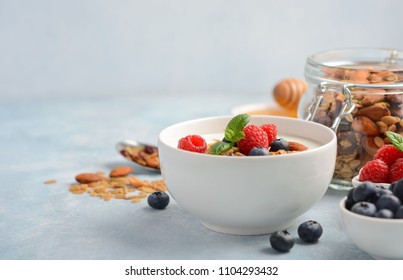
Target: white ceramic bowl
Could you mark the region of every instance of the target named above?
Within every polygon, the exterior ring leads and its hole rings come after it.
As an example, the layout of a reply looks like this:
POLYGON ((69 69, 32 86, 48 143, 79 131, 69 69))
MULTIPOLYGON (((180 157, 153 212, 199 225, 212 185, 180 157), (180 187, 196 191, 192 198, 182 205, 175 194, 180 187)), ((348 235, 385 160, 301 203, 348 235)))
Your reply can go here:
POLYGON ((403 235, 403 219, 385 219, 369 217, 357 214, 350 211, 345 208, 345 204, 346 198, 344 198, 339 205, 341 216, 341 220, 344 228, 352 241, 358 248, 377 259, 403 259, 403 243, 401 239, 403 235))
POLYGON ((251 116, 250 124, 260 125, 266 123, 273 123, 277 125, 280 137, 287 139, 291 136, 304 138, 307 142, 314 141, 316 147, 303 152, 276 156, 252 157, 233 157, 194 153, 178 149, 177 144, 179 139, 192 134, 205 135, 213 133, 222 133, 232 116, 206 118, 188 121, 173 125, 163 130, 159 136, 159 155, 161 163, 161 171, 170 193, 179 205, 199 219, 203 225, 212 230, 225 233, 246 235, 265 234, 290 227, 294 223, 295 219, 307 211, 319 200, 323 197, 331 180, 335 166, 336 152, 336 137, 333 131, 322 125, 293 118, 262 116, 251 116))

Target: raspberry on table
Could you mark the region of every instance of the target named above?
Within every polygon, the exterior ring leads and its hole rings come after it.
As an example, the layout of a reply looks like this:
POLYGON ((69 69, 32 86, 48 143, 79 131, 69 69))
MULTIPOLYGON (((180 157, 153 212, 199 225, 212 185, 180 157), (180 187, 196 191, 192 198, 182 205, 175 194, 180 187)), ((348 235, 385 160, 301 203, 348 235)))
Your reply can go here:
POLYGON ((193 152, 201 153, 205 153, 207 148, 207 144, 204 138, 203 138, 199 135, 188 135, 188 136, 181 138, 178 142, 178 148, 181 149, 193 152))
POLYGON ((369 181, 375 183, 388 183, 389 181, 389 168, 387 164, 380 159, 375 159, 366 163, 360 172, 359 179, 360 182, 369 181))
POLYGON ((387 144, 378 149, 377 153, 375 154, 374 159, 380 159, 386 163, 390 168, 398 158, 403 158, 403 152, 399 151, 397 148, 390 144, 387 144))
POLYGON ((274 124, 265 124, 261 126, 260 127, 267 133, 268 139, 268 143, 269 147, 270 145, 273 141, 277 139, 277 135, 278 131, 277 126, 274 124))
POLYGON ((238 148, 241 153, 245 155, 248 155, 251 150, 255 147, 260 147, 265 148, 267 149, 269 145, 268 142, 268 138, 267 134, 263 129, 258 126, 254 125, 247 125, 243 130, 245 137, 242 139, 238 141, 238 148))
POLYGON ((399 180, 403 178, 403 158, 399 158, 401 159, 397 159, 390 169, 390 173, 389 176, 390 182, 394 182, 399 180))

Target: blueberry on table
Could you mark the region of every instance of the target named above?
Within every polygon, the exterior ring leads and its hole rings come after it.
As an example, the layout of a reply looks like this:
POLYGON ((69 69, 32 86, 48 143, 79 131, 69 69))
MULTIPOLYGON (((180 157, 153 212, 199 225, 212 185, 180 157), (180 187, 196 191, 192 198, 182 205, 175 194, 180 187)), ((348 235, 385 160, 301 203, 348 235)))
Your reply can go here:
POLYGON ((249 152, 248 156, 266 156, 270 155, 269 151, 266 148, 262 147, 255 147, 249 152))
POLYGON ((170 200, 168 194, 165 194, 167 193, 160 191, 156 191, 158 192, 151 193, 148 197, 147 201, 150 207, 157 209, 163 209, 168 205, 170 200))
POLYGON ((298 228, 298 234, 300 239, 305 242, 309 243, 313 243, 317 241, 321 236, 323 232, 323 228, 322 227, 318 222, 311 220, 310 220, 301 224, 298 228))
POLYGON ((278 251, 283 252, 287 252, 293 247, 295 242, 293 237, 288 231, 284 230, 282 231, 277 231, 270 235, 270 243, 272 248, 278 251))
POLYGON ((374 216, 377 210, 375 205, 373 203, 364 201, 360 201, 362 202, 358 202, 352 206, 351 211, 357 214, 368 216, 374 216))
POLYGON ((281 138, 273 141, 270 145, 270 151, 275 152, 281 150, 289 151, 289 143, 285 139, 281 138))

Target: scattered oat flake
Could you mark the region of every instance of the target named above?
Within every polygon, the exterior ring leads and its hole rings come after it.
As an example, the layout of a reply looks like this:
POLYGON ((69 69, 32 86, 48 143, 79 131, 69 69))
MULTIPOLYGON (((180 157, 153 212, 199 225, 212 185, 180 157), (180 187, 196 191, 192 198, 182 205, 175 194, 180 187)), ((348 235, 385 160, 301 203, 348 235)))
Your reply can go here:
POLYGON ((151 187, 149 187, 143 186, 145 187, 141 187, 137 188, 144 192, 148 193, 152 193, 156 191, 157 190, 151 187))
POLYGON ((69 189, 72 194, 82 194, 86 193, 91 197, 96 197, 105 201, 109 201, 113 199, 128 200, 134 203, 140 202, 143 199, 147 198, 149 194, 158 191, 167 191, 167 190, 164 180, 156 180, 152 181, 142 180, 136 176, 118 177, 120 178, 103 176, 101 175, 106 173, 101 171, 96 173, 102 177, 100 181, 84 183, 76 182, 71 185, 69 189))
POLYGON ((145 192, 140 192, 139 196, 138 194, 137 197, 142 198, 148 197, 149 194, 145 192))
POLYGON ((140 198, 140 197, 135 195, 131 195, 129 196, 125 196, 125 199, 130 200, 131 199, 140 198))
POLYGON ((55 180, 48 180, 43 182, 45 183, 43 184, 55 184, 58 182, 55 180))
POLYGON ((155 189, 158 190, 166 192, 167 190, 165 183, 163 180, 159 180, 155 181, 151 181, 150 183, 150 186, 155 189))

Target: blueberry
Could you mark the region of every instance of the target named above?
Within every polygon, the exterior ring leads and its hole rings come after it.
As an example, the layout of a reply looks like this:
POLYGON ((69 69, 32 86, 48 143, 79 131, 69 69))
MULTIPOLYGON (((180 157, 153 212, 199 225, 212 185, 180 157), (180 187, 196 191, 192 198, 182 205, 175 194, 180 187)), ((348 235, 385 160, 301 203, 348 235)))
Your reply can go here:
POLYGON ((372 202, 376 201, 377 197, 377 189, 376 185, 371 182, 363 182, 354 189, 353 193, 353 197, 354 201, 358 202, 363 201, 372 202))
POLYGON ((157 209, 163 209, 168 205, 170 200, 168 194, 165 194, 167 193, 161 191, 157 191, 149 195, 147 201, 150 207, 157 209))
POLYGON ((359 202, 355 203, 351 209, 352 212, 362 215, 369 216, 374 216, 377 210, 375 205, 373 203, 364 201, 359 202))
POLYGON ((399 181, 395 182, 394 182, 390 184, 389 188, 390 192, 391 190, 393 194, 394 193, 394 189, 397 184, 399 181))
POLYGON ((392 195, 394 193, 391 190, 382 186, 376 186, 376 193, 378 198, 382 196, 383 195, 388 194, 392 195))
POLYGON ((323 232, 322 226, 317 222, 312 220, 310 220, 301 224, 298 228, 298 234, 301 240, 308 243, 312 243, 317 241, 321 236, 323 232))
POLYGON ((356 202, 353 197, 354 188, 351 188, 348 192, 345 205, 346 209, 350 210, 351 208, 356 202))
POLYGON ((255 147, 249 152, 248 156, 266 156, 270 155, 269 151, 267 151, 269 150, 263 147, 255 147))
POLYGON ((400 199, 396 197, 396 196, 388 194, 385 194, 378 198, 378 199, 375 204, 378 210, 385 209, 387 209, 393 212, 395 212, 401 205, 400 199))
POLYGON ((400 199, 400 201, 403 201, 403 179, 399 179, 401 180, 394 182, 390 185, 390 189, 393 193, 394 195, 400 199))
POLYGON ((289 149, 289 144, 285 139, 281 138, 273 141, 270 146, 270 151, 275 152, 279 150, 283 150, 288 151, 289 149))
POLYGON ((278 231, 270 235, 270 243, 272 248, 278 251, 283 252, 287 252, 293 247, 295 242, 293 237, 292 236, 288 231, 284 230, 282 231, 278 231))
POLYGON ((388 209, 380 209, 382 210, 378 210, 375 214, 375 217, 381 218, 385 218, 390 219, 394 217, 394 216, 393 212, 388 209))
POLYGON ((399 219, 403 219, 403 206, 400 206, 396 211, 394 215, 394 218, 399 219))

